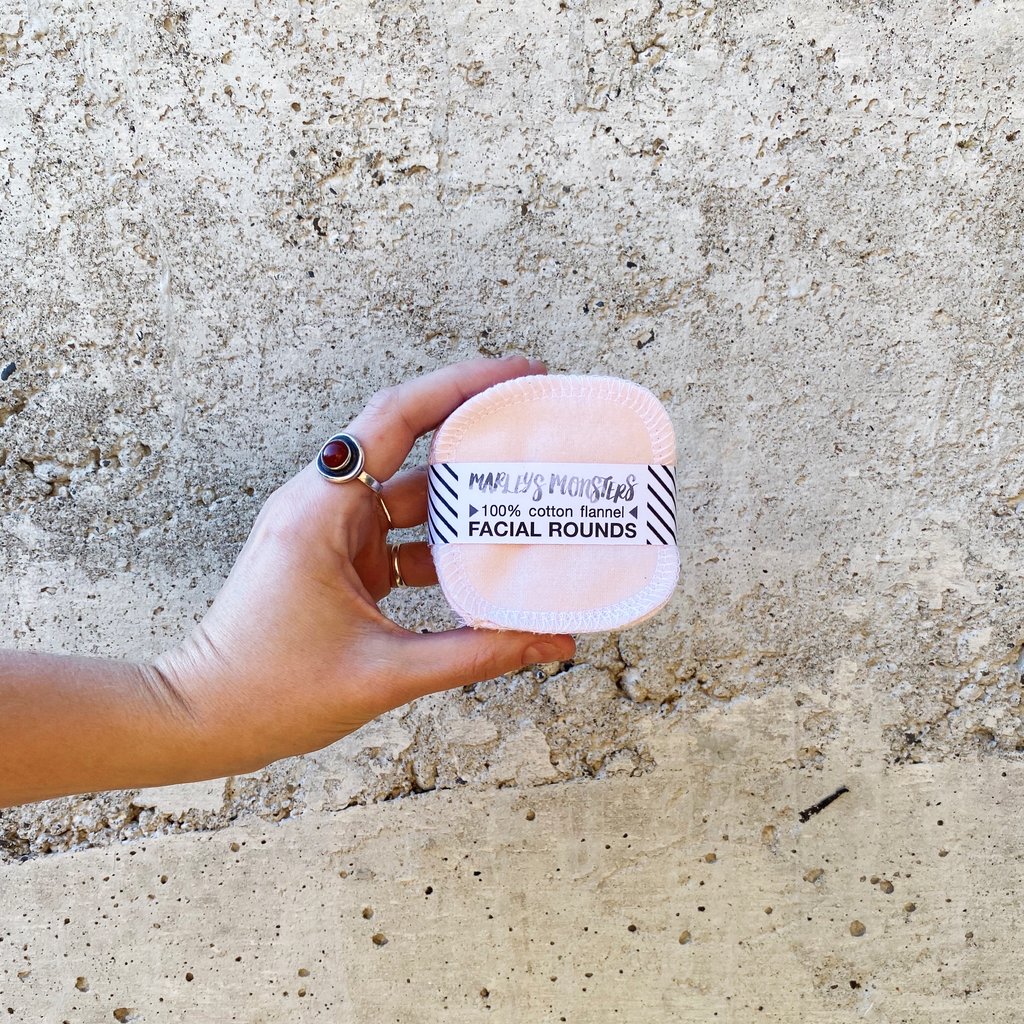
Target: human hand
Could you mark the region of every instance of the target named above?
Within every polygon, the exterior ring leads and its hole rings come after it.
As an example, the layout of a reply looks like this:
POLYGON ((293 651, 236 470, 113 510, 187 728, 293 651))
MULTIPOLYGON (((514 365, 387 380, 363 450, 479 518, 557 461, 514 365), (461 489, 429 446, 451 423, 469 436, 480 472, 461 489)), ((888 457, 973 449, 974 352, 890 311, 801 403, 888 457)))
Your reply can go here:
MULTIPOLYGON (((530 664, 571 658, 576 648, 571 637, 463 628, 427 635, 406 630, 383 615, 376 605, 392 589, 386 518, 376 495, 363 482, 330 483, 318 474, 314 460, 268 497, 226 582, 205 617, 181 645, 155 659, 154 667, 169 696, 205 736, 210 765, 191 765, 195 778, 249 772, 280 758, 323 748, 379 715, 423 695, 488 679, 530 664)), ((426 520, 426 467, 399 471, 416 438, 435 428, 464 400, 492 385, 519 376, 546 372, 543 364, 518 356, 497 360, 477 359, 459 363, 376 394, 346 430, 363 443, 367 472, 383 483, 383 496, 396 528, 417 526, 426 520)), ((431 586, 438 581, 426 542, 402 543, 399 565, 406 584, 431 586)))

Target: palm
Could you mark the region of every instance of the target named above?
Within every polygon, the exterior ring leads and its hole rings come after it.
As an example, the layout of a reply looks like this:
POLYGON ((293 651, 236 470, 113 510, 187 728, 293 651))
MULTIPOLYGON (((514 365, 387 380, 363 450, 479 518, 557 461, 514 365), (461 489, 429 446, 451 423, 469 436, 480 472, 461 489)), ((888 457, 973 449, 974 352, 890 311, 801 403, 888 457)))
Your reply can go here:
MULTIPOLYGON (((424 694, 493 677, 535 661, 572 657, 572 638, 466 629, 424 635, 406 630, 383 615, 376 605, 393 587, 387 540, 388 523, 377 496, 358 480, 336 485, 322 479, 312 462, 282 486, 267 500, 227 581, 202 623, 177 654, 162 659, 164 670, 190 678, 203 713, 216 719, 236 758, 253 764, 323 747, 380 714, 424 694)), ((426 468, 398 472, 416 437, 432 429, 467 397, 498 381, 538 369, 516 360, 476 360, 448 368, 376 396, 349 429, 365 446, 368 472, 384 483, 383 497, 396 529, 421 525, 426 517, 426 468)), ((400 569, 406 585, 425 586, 438 582, 427 544, 414 542, 401 545, 400 569)))

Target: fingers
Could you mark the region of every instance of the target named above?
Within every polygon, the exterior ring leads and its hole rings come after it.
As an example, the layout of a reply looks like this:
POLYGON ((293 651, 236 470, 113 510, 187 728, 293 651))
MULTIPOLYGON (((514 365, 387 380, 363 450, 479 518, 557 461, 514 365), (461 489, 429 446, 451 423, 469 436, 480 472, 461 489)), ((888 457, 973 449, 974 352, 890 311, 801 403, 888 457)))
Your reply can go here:
POLYGON ((425 542, 405 542, 399 545, 398 554, 398 560, 402 578, 406 586, 415 587, 423 587, 436 585, 438 581, 436 570, 429 547, 425 542))
MULTIPOLYGON (((383 498, 394 527, 401 528, 421 524, 426 520, 426 468, 395 476, 417 437, 437 426, 465 400, 495 384, 521 376, 547 373, 544 363, 521 356, 512 356, 501 359, 477 359, 461 362, 377 393, 347 429, 365 445, 367 472, 384 484, 383 498)), ((339 485, 327 483, 319 476, 314 459, 281 488, 330 519, 338 547, 354 550, 367 539, 347 532, 350 517, 336 517, 337 507, 351 501, 353 509, 361 504, 386 529, 388 524, 378 501, 365 486, 354 481, 339 485)))
POLYGON ((571 636, 538 634, 466 628, 432 634, 408 633, 388 639, 398 669, 388 678, 389 698, 397 706, 426 694, 485 680, 534 664, 573 658, 576 644, 571 636))
POLYGON ((480 358, 461 362, 378 392, 347 429, 365 446, 368 472, 379 479, 387 479, 400 468, 417 437, 433 429, 467 399, 493 385, 520 376, 546 373, 543 362, 516 355, 498 360, 480 358))

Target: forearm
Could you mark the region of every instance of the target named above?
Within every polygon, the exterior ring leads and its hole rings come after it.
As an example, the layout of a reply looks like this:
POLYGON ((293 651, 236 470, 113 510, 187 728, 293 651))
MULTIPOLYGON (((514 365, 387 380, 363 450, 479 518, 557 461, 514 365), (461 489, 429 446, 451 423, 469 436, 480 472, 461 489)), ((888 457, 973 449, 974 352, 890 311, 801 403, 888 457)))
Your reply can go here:
POLYGON ((75 793, 153 786, 218 777, 221 767, 203 722, 186 694, 176 687, 169 676, 152 665, 105 659, 0 650, 0 808, 75 793))

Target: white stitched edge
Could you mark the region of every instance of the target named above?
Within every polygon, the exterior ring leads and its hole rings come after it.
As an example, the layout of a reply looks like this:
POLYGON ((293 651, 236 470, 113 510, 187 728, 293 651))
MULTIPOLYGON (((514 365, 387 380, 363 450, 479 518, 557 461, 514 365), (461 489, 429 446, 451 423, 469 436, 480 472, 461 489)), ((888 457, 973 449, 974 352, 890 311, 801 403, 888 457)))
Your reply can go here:
MULTIPOLYGON (((598 608, 576 611, 519 611, 498 606, 482 597, 466 570, 458 544, 436 544, 431 546, 443 592, 452 607, 466 625, 540 632, 601 632, 633 625, 657 612, 671 597, 679 578, 679 555, 676 545, 659 549, 654 575, 644 588, 628 598, 598 608)), ((456 461, 459 446, 480 415, 501 408, 546 398, 591 398, 606 401, 636 412, 647 430, 652 446, 652 463, 675 465, 675 436, 670 419, 658 399, 646 389, 630 381, 601 376, 551 375, 522 377, 492 387, 465 402, 436 431, 429 453, 429 463, 456 461)))
POLYGON ((431 547, 446 598, 464 623, 471 626, 482 626, 538 632, 601 632, 633 625, 652 615, 667 603, 674 591, 679 577, 678 549, 674 546, 659 548, 654 575, 645 587, 627 599, 596 608, 571 611, 527 611, 508 609, 487 600, 479 592, 470 577, 455 544, 440 544, 431 547))
POLYGON ((646 429, 652 445, 651 461, 656 464, 675 465, 675 434, 667 412, 655 396, 648 390, 633 382, 611 377, 579 375, 546 375, 521 377, 495 385, 470 399, 453 412, 436 431, 430 448, 429 459, 430 463, 450 461, 458 450, 459 444, 482 413, 532 401, 551 398, 596 398, 636 412, 646 429))
POLYGON ((651 461, 656 464, 676 465, 676 435, 664 406, 645 387, 613 377, 566 376, 523 377, 490 387, 469 399, 438 427, 430 447, 430 462, 451 462, 458 451, 460 442, 472 430, 474 422, 484 413, 546 398, 581 398, 594 397, 637 413, 647 432, 651 445, 651 461))

